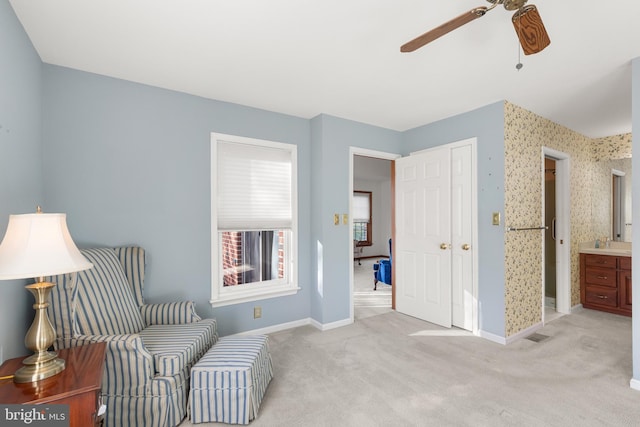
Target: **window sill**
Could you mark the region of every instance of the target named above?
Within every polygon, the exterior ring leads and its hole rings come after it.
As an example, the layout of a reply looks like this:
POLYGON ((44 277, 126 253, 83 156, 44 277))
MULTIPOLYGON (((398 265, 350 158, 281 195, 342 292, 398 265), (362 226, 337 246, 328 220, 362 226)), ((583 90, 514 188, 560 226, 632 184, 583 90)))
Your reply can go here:
POLYGON ((216 296, 218 297, 209 301, 212 307, 220 307, 237 304, 260 300, 280 297, 292 295, 296 294, 301 288, 297 287, 279 287, 277 288, 258 290, 254 290, 246 292, 234 292, 229 294, 216 296))

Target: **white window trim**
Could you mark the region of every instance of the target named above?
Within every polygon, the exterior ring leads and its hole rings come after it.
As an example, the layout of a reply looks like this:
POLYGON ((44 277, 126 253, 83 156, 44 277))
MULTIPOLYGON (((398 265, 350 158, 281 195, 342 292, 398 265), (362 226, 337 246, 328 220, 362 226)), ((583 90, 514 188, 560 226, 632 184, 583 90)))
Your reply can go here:
POLYGON ((210 304, 214 307, 218 307, 296 294, 300 289, 298 285, 298 207, 297 174, 297 146, 290 144, 211 132, 211 174, 210 178, 211 184, 211 297, 210 304), (217 147, 218 141, 222 141, 277 148, 289 150, 292 156, 292 193, 291 197, 292 211, 291 235, 288 243, 289 247, 289 282, 282 284, 259 284, 243 285, 236 287, 224 287, 222 283, 220 249, 221 243, 219 237, 217 207, 217 147))

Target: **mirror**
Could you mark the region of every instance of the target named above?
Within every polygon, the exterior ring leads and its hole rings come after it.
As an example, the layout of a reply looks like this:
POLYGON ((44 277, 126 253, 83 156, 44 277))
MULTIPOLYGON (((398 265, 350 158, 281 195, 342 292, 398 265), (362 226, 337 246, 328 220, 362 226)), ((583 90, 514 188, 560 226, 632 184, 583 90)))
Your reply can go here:
POLYGON ((631 207, 631 159, 624 159, 616 161, 617 165, 623 169, 612 169, 611 172, 611 207, 612 240, 631 242, 631 228, 632 224, 631 207))
POLYGON ((608 237, 617 241, 632 242, 631 192, 632 172, 631 134, 623 134, 610 137, 602 138, 594 140, 594 150, 595 154, 593 192, 593 226, 595 237, 604 238, 608 237))

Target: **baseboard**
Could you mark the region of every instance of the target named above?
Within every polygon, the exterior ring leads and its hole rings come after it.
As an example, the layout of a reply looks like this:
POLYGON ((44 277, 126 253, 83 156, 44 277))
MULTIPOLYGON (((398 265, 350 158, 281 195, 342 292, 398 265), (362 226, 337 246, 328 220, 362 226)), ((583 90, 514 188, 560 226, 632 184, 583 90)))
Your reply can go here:
POLYGON ((311 318, 306 318, 290 322, 274 325, 263 328, 241 332, 233 335, 239 336, 254 335, 264 335, 278 332, 303 326, 311 325, 321 331, 325 331, 349 325, 354 322, 350 319, 346 319, 326 324, 323 324, 311 318))
POLYGON ((505 338, 495 334, 483 330, 479 330, 479 335, 480 337, 488 340, 502 345, 506 345, 506 341, 505 338))
POLYGON ((503 345, 507 345, 532 334, 543 327, 543 323, 540 322, 517 333, 506 338, 486 331, 480 330, 479 332, 479 336, 490 341, 503 345))
POLYGON ((634 378, 633 377, 630 381, 630 388, 634 390, 640 391, 640 380, 638 380, 634 378))
POLYGON ((540 323, 535 324, 530 327, 523 330, 517 333, 506 338, 506 343, 507 345, 518 340, 526 337, 534 333, 543 327, 543 322, 538 322, 540 323))
POLYGON ((353 320, 349 319, 346 319, 326 324, 323 324, 313 319, 311 319, 311 325, 322 331, 326 331, 349 325, 353 323, 353 320))
POLYGON ((307 318, 291 322, 274 325, 268 327, 241 332, 233 335, 241 336, 246 335, 264 335, 281 331, 295 328, 312 324, 312 318, 307 318))

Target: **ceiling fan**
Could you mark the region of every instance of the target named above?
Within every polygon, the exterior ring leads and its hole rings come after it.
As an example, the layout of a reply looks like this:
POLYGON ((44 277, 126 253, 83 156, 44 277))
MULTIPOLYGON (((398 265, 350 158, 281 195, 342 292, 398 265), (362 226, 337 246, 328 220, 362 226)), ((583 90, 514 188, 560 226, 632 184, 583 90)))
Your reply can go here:
POLYGON ((498 5, 502 3, 506 10, 512 11, 516 11, 512 17, 512 21, 524 52, 527 55, 534 54, 540 52, 550 44, 550 40, 537 9, 535 5, 526 5, 528 0, 486 0, 493 5, 489 7, 482 6, 477 7, 433 29, 410 41, 401 46, 401 52, 411 52, 416 50, 444 35, 474 20, 483 16, 498 5))

